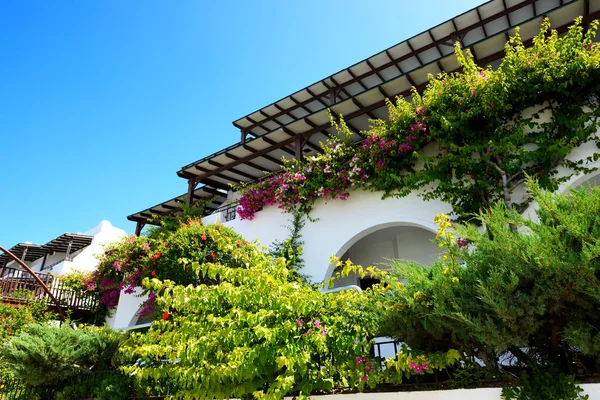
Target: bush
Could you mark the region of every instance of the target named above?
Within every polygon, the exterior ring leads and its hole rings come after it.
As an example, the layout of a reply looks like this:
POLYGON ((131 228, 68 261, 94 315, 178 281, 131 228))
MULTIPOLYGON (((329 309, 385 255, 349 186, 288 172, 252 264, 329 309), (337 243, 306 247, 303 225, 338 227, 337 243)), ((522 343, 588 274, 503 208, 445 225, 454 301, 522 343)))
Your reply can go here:
POLYGON ((118 372, 97 376, 86 376, 81 379, 76 379, 75 382, 60 390, 56 394, 55 400, 68 400, 92 398, 95 400, 121 400, 129 397, 129 395, 133 394, 131 378, 118 372))
POLYGON ((75 329, 67 323, 59 327, 37 324, 28 325, 3 346, 2 352, 8 372, 33 387, 58 387, 69 379, 77 375, 90 375, 96 371, 105 371, 114 368, 113 360, 119 347, 125 335, 107 328, 85 328, 75 329))
POLYGON ((456 227, 457 239, 451 231, 453 224, 445 215, 438 216, 439 230, 438 241, 447 252, 429 268, 414 263, 392 262, 394 275, 407 281, 394 293, 393 302, 383 328, 385 334, 406 341, 411 347, 427 351, 453 349, 484 361, 487 366, 500 370, 508 368, 508 364, 530 368, 546 369, 552 366, 565 375, 599 371, 599 337, 600 315, 596 312, 600 306, 600 188, 584 188, 561 195, 542 192, 535 183, 530 183, 530 190, 539 207, 537 214, 539 222, 527 219, 500 203, 478 217, 485 231, 472 226, 456 227))
MULTIPOLYGON (((216 280, 200 279, 190 268, 190 264, 181 260, 187 259, 202 262, 221 262, 233 267, 245 267, 244 263, 239 263, 233 253, 246 251, 247 243, 241 236, 223 225, 204 225, 199 219, 189 219, 176 225, 171 224, 164 228, 152 230, 149 236, 132 236, 109 246, 100 260, 98 268, 91 280, 87 282, 88 290, 97 292, 103 308, 100 317, 104 315, 106 310, 116 306, 121 292, 132 293, 136 287, 140 287, 144 278, 166 278, 183 285, 205 283, 216 283, 216 280), (220 245, 216 240, 229 244, 226 248, 220 245)), ((151 313, 154 302, 155 294, 151 293, 142 314, 151 313)))
POLYGON ((146 334, 133 334, 133 342, 124 350, 131 359, 141 359, 136 365, 125 367, 126 372, 135 374, 141 385, 156 380, 175 382, 179 385, 176 398, 206 397, 211 398, 243 397, 253 395, 258 398, 281 398, 287 394, 309 395, 315 391, 337 388, 362 388, 380 381, 381 364, 370 355, 371 339, 376 336, 379 328, 380 308, 385 307, 387 288, 377 286, 361 293, 349 291, 330 296, 300 281, 289 281, 289 271, 283 258, 274 260, 249 243, 243 250, 228 239, 230 234, 222 228, 213 228, 211 239, 215 242, 217 252, 231 255, 230 261, 234 268, 224 263, 182 260, 201 281, 218 281, 218 284, 182 285, 156 278, 146 280, 143 284, 157 294, 161 317, 146 334), (247 265, 247 268, 235 268, 239 265, 247 265))

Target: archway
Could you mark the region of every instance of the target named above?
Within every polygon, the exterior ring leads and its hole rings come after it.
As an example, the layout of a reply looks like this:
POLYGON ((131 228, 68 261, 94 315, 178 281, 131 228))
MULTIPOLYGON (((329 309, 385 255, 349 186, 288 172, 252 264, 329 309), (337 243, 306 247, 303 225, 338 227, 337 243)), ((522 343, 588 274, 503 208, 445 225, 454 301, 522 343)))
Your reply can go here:
MULTIPOLYGON (((414 261, 424 265, 431 265, 440 252, 438 247, 433 241, 436 232, 433 226, 425 226, 403 223, 389 223, 370 228, 360 233, 351 239, 338 251, 337 256, 343 260, 350 259, 353 263, 364 266, 374 266, 384 269, 388 269, 389 260, 397 259, 414 261)), ((368 277, 360 280, 356 274, 352 274, 347 277, 336 281, 333 287, 339 287, 351 285, 356 285, 364 289, 376 282, 368 277)), ((330 266, 327 276, 330 277, 334 272, 334 266, 330 266)))

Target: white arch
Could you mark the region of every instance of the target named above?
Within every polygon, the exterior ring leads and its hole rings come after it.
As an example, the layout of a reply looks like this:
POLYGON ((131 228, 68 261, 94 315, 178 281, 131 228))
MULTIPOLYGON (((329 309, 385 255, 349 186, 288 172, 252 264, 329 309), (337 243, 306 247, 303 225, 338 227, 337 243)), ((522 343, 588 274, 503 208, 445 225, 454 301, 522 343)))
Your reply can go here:
MULTIPOLYGON (((424 230, 433 234, 437 234, 437 228, 433 222, 434 221, 429 222, 412 217, 406 216, 398 220, 374 225, 363 230, 348 239, 338 250, 334 255, 338 258, 342 257, 350 248, 369 235, 387 228, 398 227, 410 227, 424 230)), ((325 275, 325 279, 329 279, 332 275, 335 268, 335 264, 330 264, 325 275)))

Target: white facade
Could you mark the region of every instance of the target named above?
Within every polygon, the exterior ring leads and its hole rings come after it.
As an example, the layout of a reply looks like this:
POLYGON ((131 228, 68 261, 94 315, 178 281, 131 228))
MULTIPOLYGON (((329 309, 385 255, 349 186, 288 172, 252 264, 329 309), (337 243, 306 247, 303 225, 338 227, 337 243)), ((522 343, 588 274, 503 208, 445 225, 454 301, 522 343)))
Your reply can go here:
MULTIPOLYGON (((66 253, 58 252, 47 256, 43 270, 41 270, 43 261, 43 257, 31 262, 25 263, 35 272, 58 274, 67 274, 73 271, 91 271, 95 269, 97 265, 96 255, 103 254, 103 247, 108 244, 119 240, 128 235, 125 231, 112 225, 109 221, 103 220, 95 227, 84 233, 83 235, 94 236, 90 245, 70 254, 68 261, 66 258, 66 253)), ((13 261, 6 265, 10 267, 18 268, 18 264, 13 261)))
MULTIPOLYGON (((501 388, 479 388, 477 389, 443 390, 435 391, 409 392, 389 392, 344 394, 316 396, 311 396, 311 399, 318 400, 502 400, 501 388)), ((581 387, 584 391, 583 395, 588 395, 590 400, 600 400, 600 384, 582 384, 581 387)))
MULTIPOLYGON (((330 256, 334 255, 342 259, 349 258, 357 264, 365 266, 375 265, 384 268, 388 259, 401 259, 415 261, 426 265, 430 264, 440 251, 433 241, 437 229, 433 221, 437 213, 451 213, 452 209, 450 205, 439 200, 425 201, 415 191, 406 197, 382 199, 382 192, 353 191, 347 201, 318 199, 311 214, 317 221, 313 222, 307 221, 302 233, 305 267, 303 272, 314 282, 320 282, 333 276, 334 268, 329 262, 330 256)), ((283 212, 276 206, 270 206, 257 213, 252 221, 236 219, 225 221, 223 213, 215 213, 202 219, 207 224, 219 222, 232 228, 248 240, 257 240, 266 247, 276 240, 281 240, 290 236, 286 226, 290 225, 291 215, 283 212)), ((111 321, 113 327, 120 328, 136 325, 137 319, 136 314, 145 298, 122 293, 116 312, 111 321)), ((574 176, 560 190, 587 184, 598 184, 600 180, 600 170, 587 175, 574 176)), ((594 143, 588 143, 573 151, 569 159, 584 159, 598 151, 594 143)), ((355 285, 359 284, 357 276, 350 276, 338 282, 335 286, 355 285)), ((534 217, 535 205, 531 205, 525 214, 534 217)), ((523 192, 515 192, 514 197, 517 201, 523 196, 523 192)), ((600 168, 600 160, 587 166, 600 168)), ((235 192, 230 198, 237 198, 235 192)))

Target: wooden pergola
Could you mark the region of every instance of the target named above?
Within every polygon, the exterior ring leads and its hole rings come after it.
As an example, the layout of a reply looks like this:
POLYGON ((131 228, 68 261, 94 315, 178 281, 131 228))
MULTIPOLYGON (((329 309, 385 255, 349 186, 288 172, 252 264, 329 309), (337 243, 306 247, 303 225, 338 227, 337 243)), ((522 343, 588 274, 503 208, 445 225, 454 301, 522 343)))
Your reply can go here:
MULTIPOLYGON (((410 96, 413 87, 420 91, 426 87, 430 75, 460 70, 452 49, 457 41, 463 49, 469 49, 480 66, 498 66, 504 56, 504 45, 517 26, 526 45, 531 44, 533 38, 539 31, 543 18, 548 17, 554 29, 564 33, 577 16, 583 16, 584 27, 600 16, 600 0, 492 0, 395 45, 237 120, 232 123, 240 131, 239 142, 208 156, 184 166, 176 174, 188 182, 187 194, 179 196, 189 204, 194 200, 198 189, 226 192, 232 185, 253 182, 281 169, 283 159, 299 159, 319 153, 321 143, 338 135, 329 122, 328 109, 334 117, 343 116, 356 141, 362 140, 360 132, 369 128, 369 119, 388 118, 387 101, 410 96)), ((152 208, 127 218, 140 222, 141 213, 152 213, 152 208)), ((169 212, 159 206, 158 211, 169 212)))

